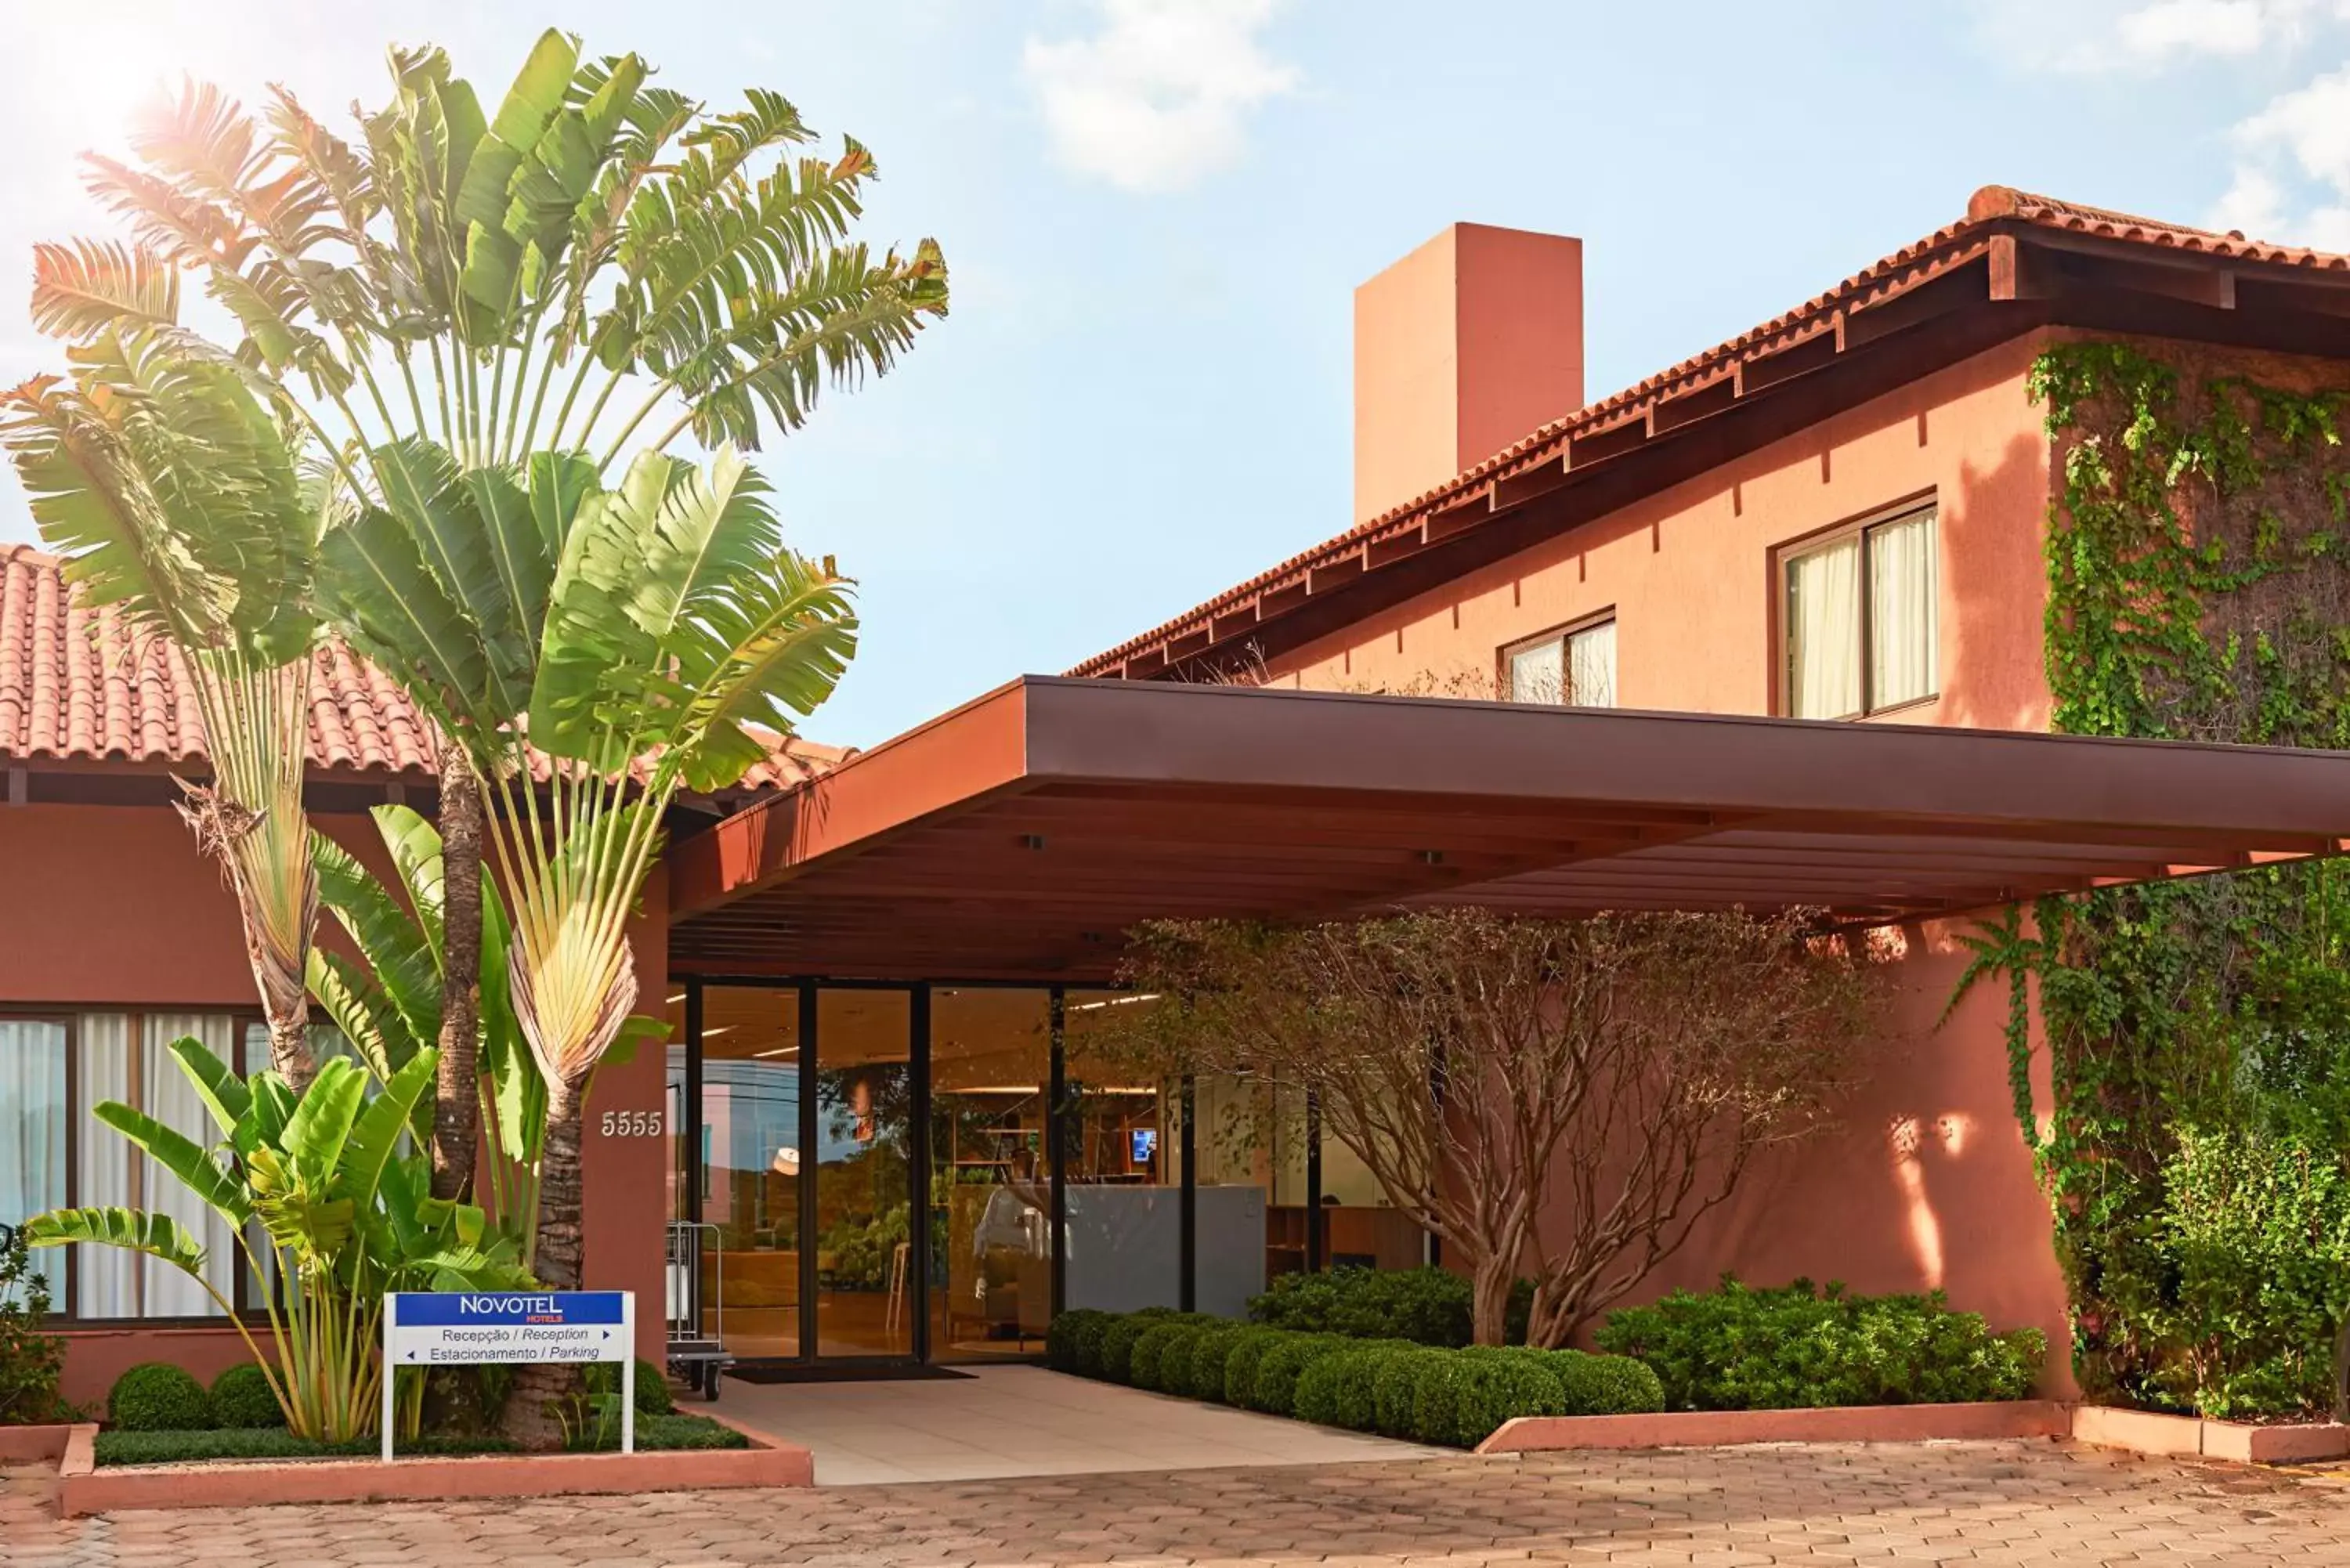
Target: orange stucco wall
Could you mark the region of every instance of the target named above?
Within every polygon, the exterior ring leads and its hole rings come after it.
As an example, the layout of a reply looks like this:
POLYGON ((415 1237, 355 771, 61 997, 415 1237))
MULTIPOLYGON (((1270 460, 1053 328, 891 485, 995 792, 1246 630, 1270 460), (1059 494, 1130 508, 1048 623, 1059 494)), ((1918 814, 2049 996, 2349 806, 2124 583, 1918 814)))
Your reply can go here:
MULTIPOLYGON (((1627 707, 1732 713, 1773 712, 1777 661, 1775 553, 1822 530, 1929 493, 1939 506, 1939 695, 1894 714, 1901 722, 2044 730, 2051 706, 2041 662, 2044 518, 2050 493, 2050 445, 2024 386, 2037 338, 1990 350, 1347 629, 1269 667, 1270 681, 1319 689, 1419 689, 1467 696, 1491 692, 1503 646, 1605 610, 1617 616, 1618 702, 1627 707)), ((2068 1389, 2063 1282, 2052 1251, 2048 1215, 2011 1107, 1999 996, 1985 990, 1936 1029, 1964 958, 1944 924, 1904 930, 1892 1010, 1864 1065, 1867 1080, 1832 1136, 1768 1158, 1637 1295, 1711 1283, 1726 1269, 1755 1283, 1839 1279, 1863 1291, 1939 1289, 2002 1327, 2033 1324, 2050 1334, 2050 1391, 2068 1389)))
MULTIPOLYGON (((200 1008, 248 1011, 256 1007, 234 902, 170 808, 36 805, 0 808, 0 1009, 200 1008)), ((606 1111, 660 1111, 664 1102, 664 1053, 650 1044, 599 1073, 589 1100, 584 1157, 588 1284, 637 1292, 639 1353, 658 1359, 662 1340, 660 1260, 668 1145, 661 1137, 606 1136, 599 1128, 606 1111)), ((95 1402, 126 1366, 165 1358, 209 1375, 242 1356, 232 1330, 112 1325, 68 1331, 65 1394, 78 1402, 95 1402)), ((642 1011, 660 1015, 666 987, 666 888, 657 869, 633 934, 642 1011)), ((380 872, 388 869, 373 826, 359 815, 314 817, 314 823, 380 872)), ((324 940, 338 940, 330 918, 321 920, 324 940)), ((112 1136, 85 1121, 81 1136, 112 1136)))
POLYGON ((2045 729, 2050 706, 2039 656, 2044 585, 2040 545, 2049 492, 2048 443, 2023 379, 2041 341, 2029 338, 1982 354, 1271 662, 1272 681, 1330 690, 1398 689, 1417 681, 1492 681, 1502 646, 1608 608, 1617 616, 1618 703, 1627 707, 1736 713, 1771 712, 1776 661, 1773 552, 1826 528, 1929 493, 1939 500, 1942 580, 1939 700, 1901 712, 1903 722, 2045 729))

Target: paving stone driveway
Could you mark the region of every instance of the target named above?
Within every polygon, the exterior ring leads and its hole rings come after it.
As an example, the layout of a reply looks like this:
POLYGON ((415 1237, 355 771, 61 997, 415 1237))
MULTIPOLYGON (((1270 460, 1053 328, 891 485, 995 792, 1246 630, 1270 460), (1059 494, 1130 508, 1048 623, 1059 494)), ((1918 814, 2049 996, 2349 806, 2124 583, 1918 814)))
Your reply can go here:
POLYGON ((1037 1563, 1219 1564, 1321 1562, 1357 1568, 1432 1568, 1438 1560, 1637 1564, 1920 1563, 2350 1563, 2350 1480, 2149 1461, 2052 1445, 1990 1444, 1722 1449, 1110 1475, 928 1485, 501 1503, 466 1502, 139 1513, 71 1523, 47 1519, 19 1485, 0 1505, 0 1562, 10 1568, 379 1563, 423 1568, 494 1562, 507 1568, 691 1564, 698 1568, 1037 1563))

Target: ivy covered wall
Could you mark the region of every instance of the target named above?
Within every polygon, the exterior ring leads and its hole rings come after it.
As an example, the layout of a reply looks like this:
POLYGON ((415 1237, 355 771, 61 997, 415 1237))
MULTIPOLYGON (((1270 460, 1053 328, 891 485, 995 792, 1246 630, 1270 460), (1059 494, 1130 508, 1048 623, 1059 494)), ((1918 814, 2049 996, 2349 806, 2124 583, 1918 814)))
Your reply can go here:
MULTIPOLYGON (((2226 1417, 2312 1411, 2332 1403, 2336 1334, 2350 1303, 2350 867, 2321 862, 2052 899, 1982 935, 1962 988, 1995 975, 2012 983, 2008 1048, 2016 1113, 2053 1205, 2056 1244, 2071 1293, 2075 1372, 2088 1397, 2226 1417), (2029 1024, 2036 990, 2054 1100, 2034 1101, 2029 1024)), ((2350 414, 2350 375, 2337 366, 2168 343, 2078 341, 2053 346, 2033 365, 2032 393, 2044 407, 2057 472, 2047 535, 2046 664, 2058 729, 2080 733, 2350 747, 2350 459, 2341 428, 2350 414)))

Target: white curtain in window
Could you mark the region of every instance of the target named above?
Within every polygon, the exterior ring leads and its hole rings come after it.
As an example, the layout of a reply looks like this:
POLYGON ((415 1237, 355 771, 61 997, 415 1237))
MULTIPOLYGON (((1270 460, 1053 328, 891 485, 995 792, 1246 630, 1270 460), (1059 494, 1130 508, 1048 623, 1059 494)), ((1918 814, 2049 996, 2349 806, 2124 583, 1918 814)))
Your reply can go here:
POLYGON ((1872 529, 1867 540, 1871 642, 1869 656, 1872 706, 1881 708, 1931 695, 1937 689, 1938 579, 1935 514, 1930 511, 1872 529))
MULTIPOLYGON (((216 1014, 158 1013, 144 1017, 140 1045, 140 1075, 146 1112, 204 1148, 219 1144, 224 1138, 169 1048, 181 1037, 193 1037, 222 1062, 234 1067, 237 1028, 234 1019, 216 1014)), ((207 1251, 206 1276, 214 1290, 233 1302, 236 1267, 233 1231, 227 1222, 174 1177, 150 1163, 146 1174, 146 1208, 170 1215, 185 1233, 199 1240, 207 1251)), ((152 1317, 217 1315, 221 1309, 196 1282, 170 1264, 150 1259, 141 1260, 143 1273, 142 1315, 152 1317)))
POLYGON ((1566 687, 1563 644, 1555 639, 1513 650, 1509 657, 1509 690, 1506 700, 1524 703, 1554 703, 1565 701, 1566 687))
MULTIPOLYGON (((66 1202, 67 1034, 58 1022, 0 1020, 0 1128, 13 1129, 13 1140, 0 1137, 0 1225, 13 1226, 66 1202)), ((47 1280, 54 1310, 66 1310, 60 1252, 35 1253, 36 1271, 47 1280)))
MULTIPOLYGON (((122 1136, 95 1120, 91 1113, 99 1103, 111 1100, 137 1106, 130 1049, 131 1018, 124 1013, 85 1013, 77 1020, 76 1059, 78 1102, 73 1112, 80 1120, 74 1199, 80 1206, 138 1206, 141 1203, 136 1168, 137 1152, 122 1136)), ((138 1255, 116 1249, 84 1245, 76 1247, 74 1314, 83 1318, 121 1318, 138 1315, 138 1255)))
POLYGON ((1566 660, 1568 668, 1567 701, 1581 707, 1613 707, 1617 705, 1617 626, 1612 619, 1573 633, 1566 639, 1566 660))
POLYGON ((1790 713, 1798 718, 1834 719, 1856 713, 1861 707, 1858 580, 1859 540, 1852 538, 1790 559, 1786 564, 1787 604, 1788 694, 1790 713))

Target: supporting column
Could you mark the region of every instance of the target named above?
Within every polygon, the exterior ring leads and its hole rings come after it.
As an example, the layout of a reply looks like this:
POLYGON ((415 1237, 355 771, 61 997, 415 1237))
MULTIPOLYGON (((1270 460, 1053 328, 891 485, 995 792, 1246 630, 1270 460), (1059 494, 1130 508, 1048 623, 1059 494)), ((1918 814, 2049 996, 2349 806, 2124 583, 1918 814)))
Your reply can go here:
POLYGON ((917 1363, 927 1363, 931 1358, 931 988, 925 982, 912 987, 910 1001, 910 1091, 911 1126, 909 1130, 910 1222, 909 1226, 910 1266, 910 1354, 917 1363))
POLYGON ((1305 1096, 1306 1267, 1309 1272, 1320 1272, 1326 1265, 1326 1242, 1323 1202, 1322 1135, 1318 1099, 1310 1088, 1305 1096))
POLYGON ((800 1042, 798 1161, 795 1185, 798 1228, 797 1251, 799 1346, 797 1360, 813 1361, 817 1348, 817 1154, 820 1135, 816 1087, 821 1044, 817 1037, 817 990, 812 983, 797 987, 797 1035, 800 1042))
POLYGON ((1181 1174, 1179 1205, 1179 1308, 1186 1313, 1197 1310, 1197 1203, 1195 1114, 1196 1092, 1194 1077, 1187 1074, 1181 1080, 1179 1104, 1181 1174))
POLYGON ((1065 1148, 1067 1116, 1065 1049, 1066 1040, 1066 993, 1063 986, 1051 986, 1048 995, 1049 1054, 1046 1127, 1046 1158, 1048 1161, 1051 1250, 1051 1310, 1055 1317, 1066 1309, 1067 1291, 1065 1257, 1066 1250, 1067 1217, 1065 1148))

